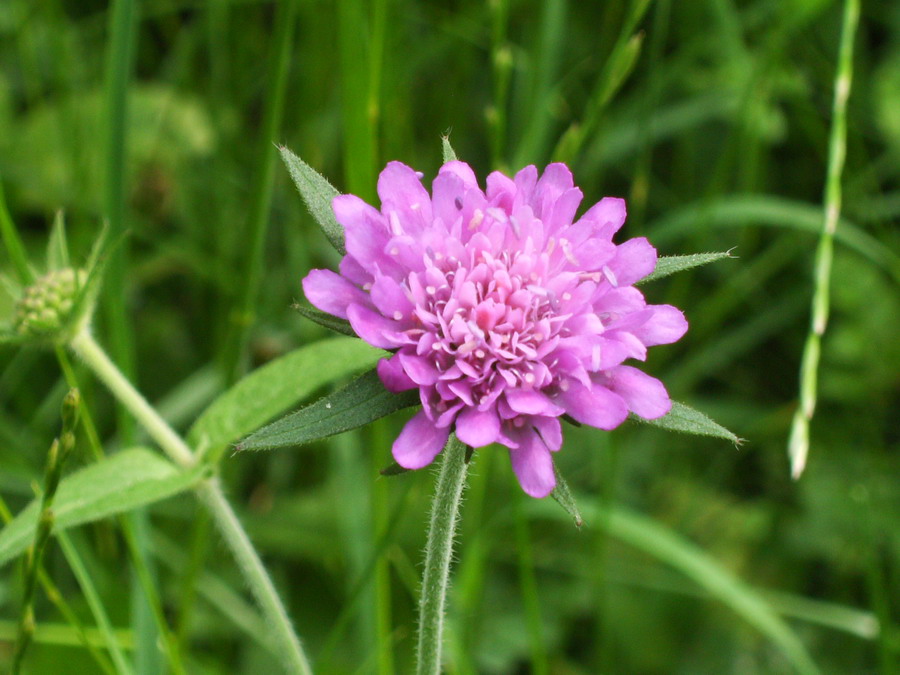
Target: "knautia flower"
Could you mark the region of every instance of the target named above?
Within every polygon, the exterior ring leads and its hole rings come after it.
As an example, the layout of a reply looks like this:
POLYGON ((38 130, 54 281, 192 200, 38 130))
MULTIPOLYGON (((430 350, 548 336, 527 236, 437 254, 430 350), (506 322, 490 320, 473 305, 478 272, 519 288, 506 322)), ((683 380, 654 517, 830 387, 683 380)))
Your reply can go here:
POLYGON ((634 283, 654 270, 658 254, 645 238, 634 238, 617 245, 611 239, 627 218, 623 199, 604 198, 573 223, 582 195, 565 164, 550 164, 539 179, 535 166, 525 167, 512 179, 496 171, 488 176, 484 192, 468 164, 453 160, 442 166, 429 195, 416 171, 398 162, 390 162, 379 177, 380 212, 354 195, 338 195, 332 203, 336 218, 345 230, 347 255, 340 262, 340 273, 314 269, 302 282, 307 299, 320 310, 348 320, 357 334, 369 344, 394 352, 377 365, 384 386, 395 392, 418 388, 423 407, 406 425, 391 448, 398 464, 414 470, 432 463, 454 429, 460 441, 476 449, 496 442, 506 446, 523 491, 538 498, 548 495, 556 485, 551 454, 562 447, 561 415, 607 431, 619 426, 630 412, 650 420, 668 413, 672 403, 662 382, 623 362, 646 359, 647 347, 677 341, 688 328, 682 312, 670 305, 648 305, 634 283))

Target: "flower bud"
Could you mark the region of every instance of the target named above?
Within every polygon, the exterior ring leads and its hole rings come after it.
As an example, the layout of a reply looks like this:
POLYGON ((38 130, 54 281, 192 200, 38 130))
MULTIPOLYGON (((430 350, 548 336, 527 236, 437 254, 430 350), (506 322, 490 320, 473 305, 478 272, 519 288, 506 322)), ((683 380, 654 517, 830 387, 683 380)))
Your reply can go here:
POLYGON ((16 305, 15 326, 17 332, 23 336, 47 339, 54 339, 72 323, 76 300, 86 281, 86 273, 82 270, 67 268, 52 271, 40 278, 31 286, 26 288, 23 295, 16 305))

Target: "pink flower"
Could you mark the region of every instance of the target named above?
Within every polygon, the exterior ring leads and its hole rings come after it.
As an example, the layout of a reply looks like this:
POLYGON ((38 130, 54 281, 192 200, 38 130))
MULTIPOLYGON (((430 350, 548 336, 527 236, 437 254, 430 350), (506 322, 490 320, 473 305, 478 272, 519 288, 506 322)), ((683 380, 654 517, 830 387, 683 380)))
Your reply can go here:
POLYGON ((535 166, 525 167, 512 179, 496 171, 488 176, 485 193, 467 164, 454 160, 442 166, 429 195, 416 172, 399 162, 390 162, 379 177, 380 212, 353 195, 340 195, 333 200, 334 215, 345 229, 347 254, 340 263, 340 273, 314 269, 302 282, 307 297, 318 309, 348 320, 357 334, 369 344, 394 352, 378 364, 378 373, 387 389, 398 392, 418 387, 423 408, 408 422, 392 446, 398 464, 412 470, 427 466, 443 448, 453 428, 461 442, 477 449, 496 442, 506 446, 523 491, 538 498, 548 495, 556 485, 551 455, 563 445, 560 418, 564 413, 581 423, 609 431, 623 422, 630 411, 649 420, 666 414, 672 405, 663 383, 624 362, 628 359, 645 360, 647 347, 677 341, 688 328, 682 312, 670 305, 649 305, 633 284, 653 271, 658 254, 645 238, 634 238, 616 246, 611 239, 627 217, 623 199, 604 198, 573 223, 582 196, 565 164, 550 164, 539 179, 535 166))

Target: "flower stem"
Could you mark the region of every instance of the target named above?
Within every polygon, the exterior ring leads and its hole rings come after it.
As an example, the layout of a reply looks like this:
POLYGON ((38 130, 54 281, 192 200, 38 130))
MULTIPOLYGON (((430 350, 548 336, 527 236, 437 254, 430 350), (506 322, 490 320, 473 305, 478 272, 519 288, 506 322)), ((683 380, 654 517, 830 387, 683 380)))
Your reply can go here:
MULTIPOLYGON (((257 553, 227 500, 217 479, 213 478, 202 481, 195 489, 197 496, 208 509, 240 568, 244 577, 273 632, 274 641, 287 672, 308 675, 311 669, 281 601, 257 553)), ((193 466, 198 460, 187 444, 132 385, 109 358, 85 328, 72 339, 69 346, 110 390, 124 407, 132 414, 173 461, 183 467, 193 466)))
POLYGON ((237 518, 230 504, 225 497, 217 478, 201 482, 196 491, 199 498, 207 507, 232 553, 274 633, 275 642, 288 672, 303 675, 311 675, 312 671, 276 590, 249 538, 237 518))
POLYGON ((465 446, 452 435, 442 454, 443 458, 432 505, 426 548, 425 564, 419 605, 418 654, 417 675, 439 675, 441 667, 442 638, 445 606, 453 544, 461 499, 466 477, 465 446))

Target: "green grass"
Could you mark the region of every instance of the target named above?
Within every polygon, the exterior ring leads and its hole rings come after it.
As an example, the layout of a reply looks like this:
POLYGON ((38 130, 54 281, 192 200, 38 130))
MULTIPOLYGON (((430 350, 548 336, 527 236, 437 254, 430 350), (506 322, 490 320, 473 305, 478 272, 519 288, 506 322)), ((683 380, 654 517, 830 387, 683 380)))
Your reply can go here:
MULTIPOLYGON (((479 174, 565 157, 589 205, 607 194, 627 197, 630 216, 622 236, 647 236, 665 256, 734 249, 735 256, 643 286, 649 300, 683 307, 692 327, 681 343, 653 350, 647 368, 666 382, 673 397, 702 410, 749 442, 740 447, 629 423, 611 434, 570 427, 558 461, 586 520, 579 531, 559 506, 524 501, 501 447, 478 451, 470 468, 447 616, 446 667, 453 673, 896 673, 900 667, 900 589, 898 385, 900 381, 900 251, 896 223, 900 176, 900 17, 892 3, 864 3, 852 54, 853 88, 847 106, 841 218, 834 235, 829 325, 821 340, 816 413, 811 422, 809 463, 800 481, 792 482, 786 451, 814 288, 815 250, 822 224, 844 3, 815 0, 568 1, 353 2, 153 0, 140 3, 6 0, 0 8, 0 272, 16 284, 42 269, 56 211, 64 208, 72 259, 84 262, 105 220, 114 244, 95 335, 178 431, 185 432, 236 376, 328 335, 290 308, 310 267, 336 267, 338 258, 306 211, 274 147, 285 145, 337 187, 374 201, 378 169, 398 159, 433 177, 441 162, 441 134, 479 174)), ((369 428, 295 450, 222 455, 220 479, 273 577, 316 674, 413 672, 418 588, 434 471, 382 477, 392 439, 409 413, 400 412, 369 428)), ((160 672, 180 663, 187 673, 275 673, 279 661, 267 628, 230 555, 191 497, 179 496, 154 504, 142 514, 91 523, 50 542, 35 600, 37 627, 24 672, 160 672), (58 588, 66 603, 52 602, 44 588, 58 588)), ((0 346, 0 493, 14 515, 34 496, 68 385, 77 380, 90 415, 69 470, 144 440, 82 364, 34 349, 0 346)), ((0 578, 0 671, 9 667, 21 605, 20 567, 8 564, 0 578)), ((0 321, 12 314, 12 300, 0 292, 0 321)))

